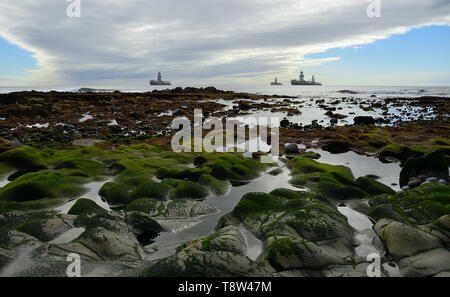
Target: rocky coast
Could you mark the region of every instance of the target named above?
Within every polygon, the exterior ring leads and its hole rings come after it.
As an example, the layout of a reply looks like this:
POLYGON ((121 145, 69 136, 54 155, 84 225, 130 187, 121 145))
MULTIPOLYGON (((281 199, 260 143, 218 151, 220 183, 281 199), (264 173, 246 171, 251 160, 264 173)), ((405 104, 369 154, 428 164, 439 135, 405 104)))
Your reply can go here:
POLYGON ((437 97, 355 99, 350 94, 337 98, 312 98, 258 95, 220 91, 214 88, 178 88, 171 90, 142 93, 102 92, 64 93, 21 92, 0 95, 0 276, 66 276, 67 256, 74 253, 80 255, 83 276, 134 276, 157 277, 175 276, 316 277, 367 277, 368 254, 379 254, 381 276, 450 276, 450 143, 449 98, 437 97), (195 109, 202 109, 204 117, 233 118, 269 114, 281 117, 280 137, 282 156, 270 164, 260 162, 261 154, 245 155, 237 153, 175 153, 169 148, 174 131, 170 128, 173 118, 184 116, 192 120, 195 109))

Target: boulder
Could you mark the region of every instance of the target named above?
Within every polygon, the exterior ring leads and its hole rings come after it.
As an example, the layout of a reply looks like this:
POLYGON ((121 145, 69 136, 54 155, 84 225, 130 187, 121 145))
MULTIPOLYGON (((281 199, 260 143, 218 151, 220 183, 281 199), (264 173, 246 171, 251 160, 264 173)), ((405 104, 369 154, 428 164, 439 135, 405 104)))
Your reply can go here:
POLYGON ((410 257, 404 258, 398 262, 400 269, 405 277, 420 277, 433 276, 450 270, 450 250, 442 248, 438 248, 410 257))
POLYGON ((374 125, 375 123, 375 119, 373 117, 369 116, 358 116, 354 118, 354 125, 374 125))
POLYGON ((285 153, 288 154, 297 154, 299 150, 298 145, 296 144, 290 144, 285 147, 285 153))
POLYGON ((379 220, 376 225, 375 229, 378 235, 383 241, 387 249, 393 258, 397 260, 406 257, 410 257, 422 252, 437 248, 442 247, 440 239, 410 225, 394 221, 379 220))
POLYGON ((408 184, 411 178, 420 175, 430 176, 439 178, 448 179, 449 175, 448 164, 444 153, 440 150, 436 150, 421 157, 408 159, 405 164, 400 174, 400 186, 402 187, 408 184))
POLYGON ((346 141, 342 140, 335 140, 327 143, 322 147, 322 149, 329 152, 333 154, 338 154, 348 152, 350 148, 350 144, 346 141))

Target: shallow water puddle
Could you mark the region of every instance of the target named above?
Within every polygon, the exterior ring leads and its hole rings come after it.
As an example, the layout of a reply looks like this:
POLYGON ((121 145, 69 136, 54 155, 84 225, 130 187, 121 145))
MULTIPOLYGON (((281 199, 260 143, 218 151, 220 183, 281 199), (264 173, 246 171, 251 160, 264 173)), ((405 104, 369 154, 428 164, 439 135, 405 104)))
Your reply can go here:
MULTIPOLYGON (((290 171, 283 166, 281 175, 273 176, 267 173, 263 174, 260 178, 254 180, 242 186, 232 187, 227 195, 223 196, 212 196, 205 199, 205 202, 215 206, 219 211, 216 213, 204 216, 199 218, 199 223, 189 228, 176 233, 168 232, 162 232, 155 238, 155 242, 149 247, 160 251, 151 255, 150 260, 154 260, 171 255, 175 251, 175 247, 181 243, 197 239, 208 235, 212 233, 217 225, 220 218, 225 215, 231 212, 239 202, 243 195, 250 192, 263 192, 268 193, 279 188, 285 188, 298 191, 302 189, 293 187, 288 181, 290 180, 290 171)), ((253 236, 248 234, 247 239, 249 244, 251 257, 259 254, 258 250, 263 247, 256 247, 260 245, 253 236)), ((272 167, 268 172, 276 168, 272 167)))
POLYGON ((401 168, 399 163, 383 163, 378 159, 374 157, 359 155, 351 151, 343 154, 332 154, 326 151, 319 149, 312 149, 311 151, 321 154, 321 158, 317 160, 319 162, 334 165, 343 165, 349 167, 354 175, 355 178, 368 175, 376 175, 380 177, 380 179, 376 180, 388 186, 397 191, 400 190, 399 184, 399 179, 401 168), (394 187, 393 184, 397 184, 394 187))

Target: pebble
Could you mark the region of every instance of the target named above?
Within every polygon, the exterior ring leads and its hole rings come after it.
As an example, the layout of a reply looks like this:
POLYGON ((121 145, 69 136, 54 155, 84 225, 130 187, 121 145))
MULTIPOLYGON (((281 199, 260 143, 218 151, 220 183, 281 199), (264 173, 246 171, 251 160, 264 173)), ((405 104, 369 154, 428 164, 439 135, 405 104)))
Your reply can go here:
POLYGON ((438 182, 442 184, 447 185, 447 181, 443 179, 440 179, 438 182))
POLYGON ((430 177, 425 180, 427 182, 437 182, 438 180, 438 178, 436 177, 430 177))
POLYGON ((410 187, 408 186, 404 186, 402 189, 402 191, 406 191, 410 190, 410 187))
POLYGON ((423 181, 415 177, 413 177, 409 180, 408 185, 411 189, 412 188, 418 187, 422 182, 423 181))

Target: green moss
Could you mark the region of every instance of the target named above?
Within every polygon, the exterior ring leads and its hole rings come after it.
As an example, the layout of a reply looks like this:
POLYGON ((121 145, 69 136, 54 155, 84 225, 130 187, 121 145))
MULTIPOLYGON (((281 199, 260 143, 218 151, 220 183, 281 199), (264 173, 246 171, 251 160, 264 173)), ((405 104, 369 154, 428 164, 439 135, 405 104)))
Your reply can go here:
POLYGON ((386 146, 385 146, 380 150, 379 154, 380 158, 388 158, 386 157, 394 158, 398 160, 403 164, 410 158, 420 157, 420 156, 424 155, 427 150, 426 148, 419 146, 413 146, 409 147, 401 144, 390 144, 386 146))
POLYGON ((0 212, 3 211, 14 210, 31 211, 47 209, 53 209, 63 204, 68 200, 64 199, 57 199, 46 198, 37 200, 21 202, 11 201, 0 201, 0 212))
POLYGON ((360 198, 368 196, 366 192, 359 188, 357 184, 352 180, 336 172, 332 172, 324 174, 320 175, 319 188, 320 192, 325 196, 332 199, 343 200, 353 198, 360 198))
POLYGON ((347 167, 339 165, 331 165, 317 162, 317 161, 302 157, 298 157, 291 160, 288 164, 288 166, 293 174, 298 174, 321 173, 329 173, 334 172, 339 174, 345 178, 350 179, 354 178, 351 170, 347 167))
POLYGON ((113 163, 110 168, 118 173, 122 172, 123 170, 127 169, 144 173, 150 174, 154 174, 158 168, 165 167, 169 167, 174 166, 179 164, 177 160, 173 159, 165 158, 139 158, 135 157, 135 159, 129 158, 123 158, 123 155, 121 159, 113 163))
POLYGON ((370 203, 372 211, 381 206, 387 207, 393 210, 403 217, 406 220, 421 224, 428 224, 433 222, 440 217, 447 214, 450 214, 450 186, 437 183, 429 183, 410 190, 398 193, 396 195, 390 196, 384 195, 371 198, 370 203))
POLYGON ((105 183, 99 191, 99 195, 106 200, 108 204, 116 206, 117 205, 125 205, 129 204, 132 200, 131 196, 131 192, 132 188, 124 184, 121 184, 110 182, 105 183))
POLYGON ((238 181, 246 181, 251 180, 259 176, 260 172, 266 168, 266 166, 256 161, 248 159, 232 154, 228 154, 223 156, 216 160, 211 164, 203 165, 211 168, 211 175, 216 178, 220 179, 224 179, 238 181))
POLYGON ((87 199, 81 198, 83 199, 78 199, 74 205, 71 208, 67 214, 74 215, 88 214, 95 213, 99 213, 106 212, 106 210, 101 207, 93 201, 89 199, 87 199))
POLYGON ((14 171, 13 167, 10 166, 5 163, 0 163, 0 179, 7 177, 6 175, 10 174, 14 171))
POLYGON ((359 177, 356 181, 357 186, 367 193, 371 195, 387 194, 391 194, 392 195, 396 193, 394 190, 387 186, 370 178, 366 177, 359 177))
POLYGON ((206 197, 210 194, 209 193, 208 189, 200 184, 189 181, 180 181, 180 182, 176 187, 176 188, 171 191, 170 196, 173 199, 180 199, 184 198, 195 199, 201 199, 206 197))
POLYGON ((228 191, 231 185, 228 181, 225 181, 219 180, 207 174, 205 174, 199 177, 198 183, 209 188, 211 192, 215 195, 225 195, 228 191))
POLYGON ((132 170, 128 169, 125 169, 125 170, 121 172, 119 176, 115 179, 117 183, 121 183, 134 187, 136 187, 142 184, 151 180, 152 176, 151 174, 145 172, 132 170))
POLYGON ((58 164, 57 169, 65 168, 68 169, 74 169, 83 173, 88 176, 98 176, 104 173, 105 167, 104 165, 98 162, 90 160, 82 159, 70 159, 58 164))
POLYGON ((170 187, 164 184, 158 183, 153 181, 149 181, 144 183, 139 186, 132 192, 131 197, 132 199, 145 198, 152 198, 160 200, 164 200, 167 196, 169 192, 170 188, 170 187))
POLYGON ((421 157, 408 159, 403 168, 400 174, 400 184, 402 187, 408 184, 409 178, 421 175, 431 176, 439 178, 448 178, 449 174, 447 161, 444 153, 440 150, 436 150, 421 157))
POLYGON ((66 177, 58 173, 50 171, 40 171, 33 173, 29 173, 22 176, 10 183, 0 190, 0 200, 7 201, 15 201, 19 202, 42 199, 43 198, 72 198, 82 194, 87 191, 80 184, 83 180, 78 178, 70 177, 66 177))
POLYGON ((0 161, 18 169, 27 169, 38 170, 46 168, 46 166, 41 156, 38 151, 28 146, 18 148, 14 149, 4 152, 0 154, 0 161))

